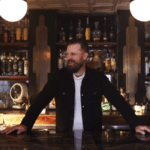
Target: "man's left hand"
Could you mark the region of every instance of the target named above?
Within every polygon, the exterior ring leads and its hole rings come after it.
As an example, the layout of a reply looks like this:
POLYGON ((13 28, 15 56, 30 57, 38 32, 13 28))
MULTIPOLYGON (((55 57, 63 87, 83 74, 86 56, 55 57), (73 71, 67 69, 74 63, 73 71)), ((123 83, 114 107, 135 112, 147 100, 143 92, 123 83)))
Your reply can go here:
POLYGON ((145 131, 150 132, 150 127, 148 126, 144 126, 140 125, 136 127, 135 130, 135 131, 144 135, 145 135, 145 131))

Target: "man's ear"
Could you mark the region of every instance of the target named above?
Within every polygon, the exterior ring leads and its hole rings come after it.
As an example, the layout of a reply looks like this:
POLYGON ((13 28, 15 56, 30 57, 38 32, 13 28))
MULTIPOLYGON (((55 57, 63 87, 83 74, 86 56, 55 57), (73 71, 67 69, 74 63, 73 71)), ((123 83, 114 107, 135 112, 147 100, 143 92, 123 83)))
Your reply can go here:
POLYGON ((88 53, 86 51, 83 55, 83 60, 86 60, 88 56, 88 53))

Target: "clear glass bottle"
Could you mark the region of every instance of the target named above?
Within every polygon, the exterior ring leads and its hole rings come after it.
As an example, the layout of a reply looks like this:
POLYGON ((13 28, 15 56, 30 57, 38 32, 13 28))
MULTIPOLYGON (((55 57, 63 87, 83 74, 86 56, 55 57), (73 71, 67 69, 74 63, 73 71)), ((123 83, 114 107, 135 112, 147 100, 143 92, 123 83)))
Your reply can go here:
POLYGON ((111 61, 109 51, 107 49, 107 52, 105 60, 105 72, 110 72, 111 65, 111 61))
POLYGON ((91 31, 89 23, 89 17, 87 17, 87 22, 85 30, 85 39, 86 41, 90 41, 91 37, 91 31))
POLYGON ((112 25, 111 27, 109 35, 109 38, 110 42, 114 42, 115 40, 115 35, 114 30, 112 25))
POLYGON ((3 53, 2 55, 2 59, 1 64, 2 62, 1 66, 2 64, 1 68, 2 66, 2 75, 5 76, 6 74, 7 66, 7 62, 6 53, 3 53))
POLYGON ((72 19, 70 20, 69 33, 68 40, 73 40, 74 39, 73 35, 74 36, 73 34, 74 32, 74 28, 72 24, 72 19))
POLYGON ((103 32, 103 42, 107 42, 108 40, 108 31, 107 26, 106 17, 104 17, 104 21, 103 32))
POLYGON ((7 62, 7 75, 12 76, 13 74, 13 67, 12 54, 10 52, 9 55, 7 62))
POLYGON ((58 62, 58 68, 59 70, 63 68, 63 54, 61 49, 59 49, 59 53, 58 62))
POLYGON ((13 65, 13 74, 14 76, 18 75, 18 62, 17 55, 14 56, 13 65))
POLYGON ((111 63, 111 70, 114 72, 116 72, 117 68, 116 70, 116 58, 114 50, 112 50, 111 63))
POLYGON ((149 69, 148 56, 146 54, 145 59, 145 76, 148 76, 149 74, 149 69))
POLYGON ((76 39, 83 39, 83 28, 81 26, 81 21, 82 20, 78 19, 78 27, 76 29, 76 39))
POLYGON ((59 33, 59 42, 65 42, 66 40, 66 32, 65 32, 63 27, 61 27, 61 31, 59 33))
POLYGON ((95 28, 92 32, 92 37, 94 42, 99 42, 101 39, 101 34, 102 34, 100 30, 98 28, 99 22, 94 22, 95 26, 95 28))
POLYGON ((26 52, 26 56, 24 60, 24 75, 27 76, 28 76, 29 72, 29 63, 28 56, 28 52, 26 52))

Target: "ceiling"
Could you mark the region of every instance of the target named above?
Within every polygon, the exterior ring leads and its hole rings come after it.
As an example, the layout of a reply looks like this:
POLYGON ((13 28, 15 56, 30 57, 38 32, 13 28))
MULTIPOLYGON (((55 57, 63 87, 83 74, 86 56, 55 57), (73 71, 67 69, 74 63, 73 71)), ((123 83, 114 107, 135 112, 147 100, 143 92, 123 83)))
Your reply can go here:
POLYGON ((106 13, 110 14, 115 12, 118 10, 129 10, 129 6, 130 0, 27 0, 29 10, 30 9, 57 9, 61 12, 62 11, 74 13, 106 13))

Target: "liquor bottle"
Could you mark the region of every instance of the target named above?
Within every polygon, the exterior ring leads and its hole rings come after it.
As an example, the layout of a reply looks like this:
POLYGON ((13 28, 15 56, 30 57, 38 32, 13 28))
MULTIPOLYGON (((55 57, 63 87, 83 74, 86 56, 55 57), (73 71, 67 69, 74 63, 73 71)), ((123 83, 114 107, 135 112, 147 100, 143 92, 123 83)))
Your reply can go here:
POLYGON ((61 49, 59 49, 59 53, 58 62, 58 68, 59 70, 63 68, 63 57, 61 49))
POLYGON ((148 56, 146 54, 145 59, 145 76, 148 76, 149 74, 149 69, 148 56))
POLYGON ((22 41, 24 42, 28 42, 28 31, 29 25, 29 21, 26 17, 25 20, 23 31, 22 34, 23 32, 22 41))
POLYGON ((14 76, 18 75, 18 62, 17 55, 14 56, 13 65, 13 74, 14 76))
POLYGON ((61 27, 61 31, 59 33, 59 42, 65 42, 66 40, 66 32, 65 32, 63 27, 61 27))
POLYGON ((24 75, 23 70, 24 72, 24 62, 22 58, 22 53, 20 53, 20 57, 18 61, 18 75, 20 76, 24 75))
POLYGON ((106 17, 104 17, 104 21, 103 34, 103 41, 106 42, 108 41, 108 32, 107 28, 106 17))
POLYGON ((7 62, 7 75, 12 76, 13 74, 13 65, 11 53, 9 53, 9 56, 7 62))
POLYGON ((73 40, 73 35, 74 29, 72 23, 72 18, 70 21, 69 31, 69 35, 68 40, 73 40))
POLYGON ((105 60, 105 72, 110 72, 111 65, 110 54, 109 56, 109 51, 107 49, 107 52, 105 60))
POLYGON ((3 33, 3 42, 6 42, 4 43, 9 42, 9 33, 7 23, 6 21, 3 33))
POLYGON ((15 42, 15 32, 13 22, 11 27, 10 34, 10 42, 15 42))
POLYGON ((95 26, 95 28, 92 32, 92 37, 94 42, 99 42, 101 39, 101 32, 98 28, 99 22, 94 22, 95 26))
POLYGON ((2 69, 2 75, 5 76, 6 74, 7 64, 6 53, 3 53, 2 55, 3 57, 1 62, 3 63, 1 64, 2 66, 1 65, 2 69))
POLYGON ((83 39, 83 28, 81 26, 81 21, 82 20, 78 19, 78 27, 76 29, 76 39, 83 39))
POLYGON ((20 21, 18 21, 18 25, 16 29, 16 42, 21 42, 21 28, 20 21))
POLYGON ((112 50, 111 63, 111 70, 114 72, 116 72, 116 57, 114 51, 115 50, 112 50))
POLYGON ((115 34, 113 28, 113 26, 111 26, 110 33, 109 34, 109 38, 110 42, 114 42, 115 41, 114 37, 115 39, 115 34))
POLYGON ((29 65, 28 56, 28 52, 26 52, 26 56, 24 60, 24 75, 27 76, 28 76, 29 70, 29 65))
POLYGON ((89 23, 89 17, 87 17, 87 24, 85 30, 85 39, 86 41, 90 41, 91 37, 91 31, 89 23))

